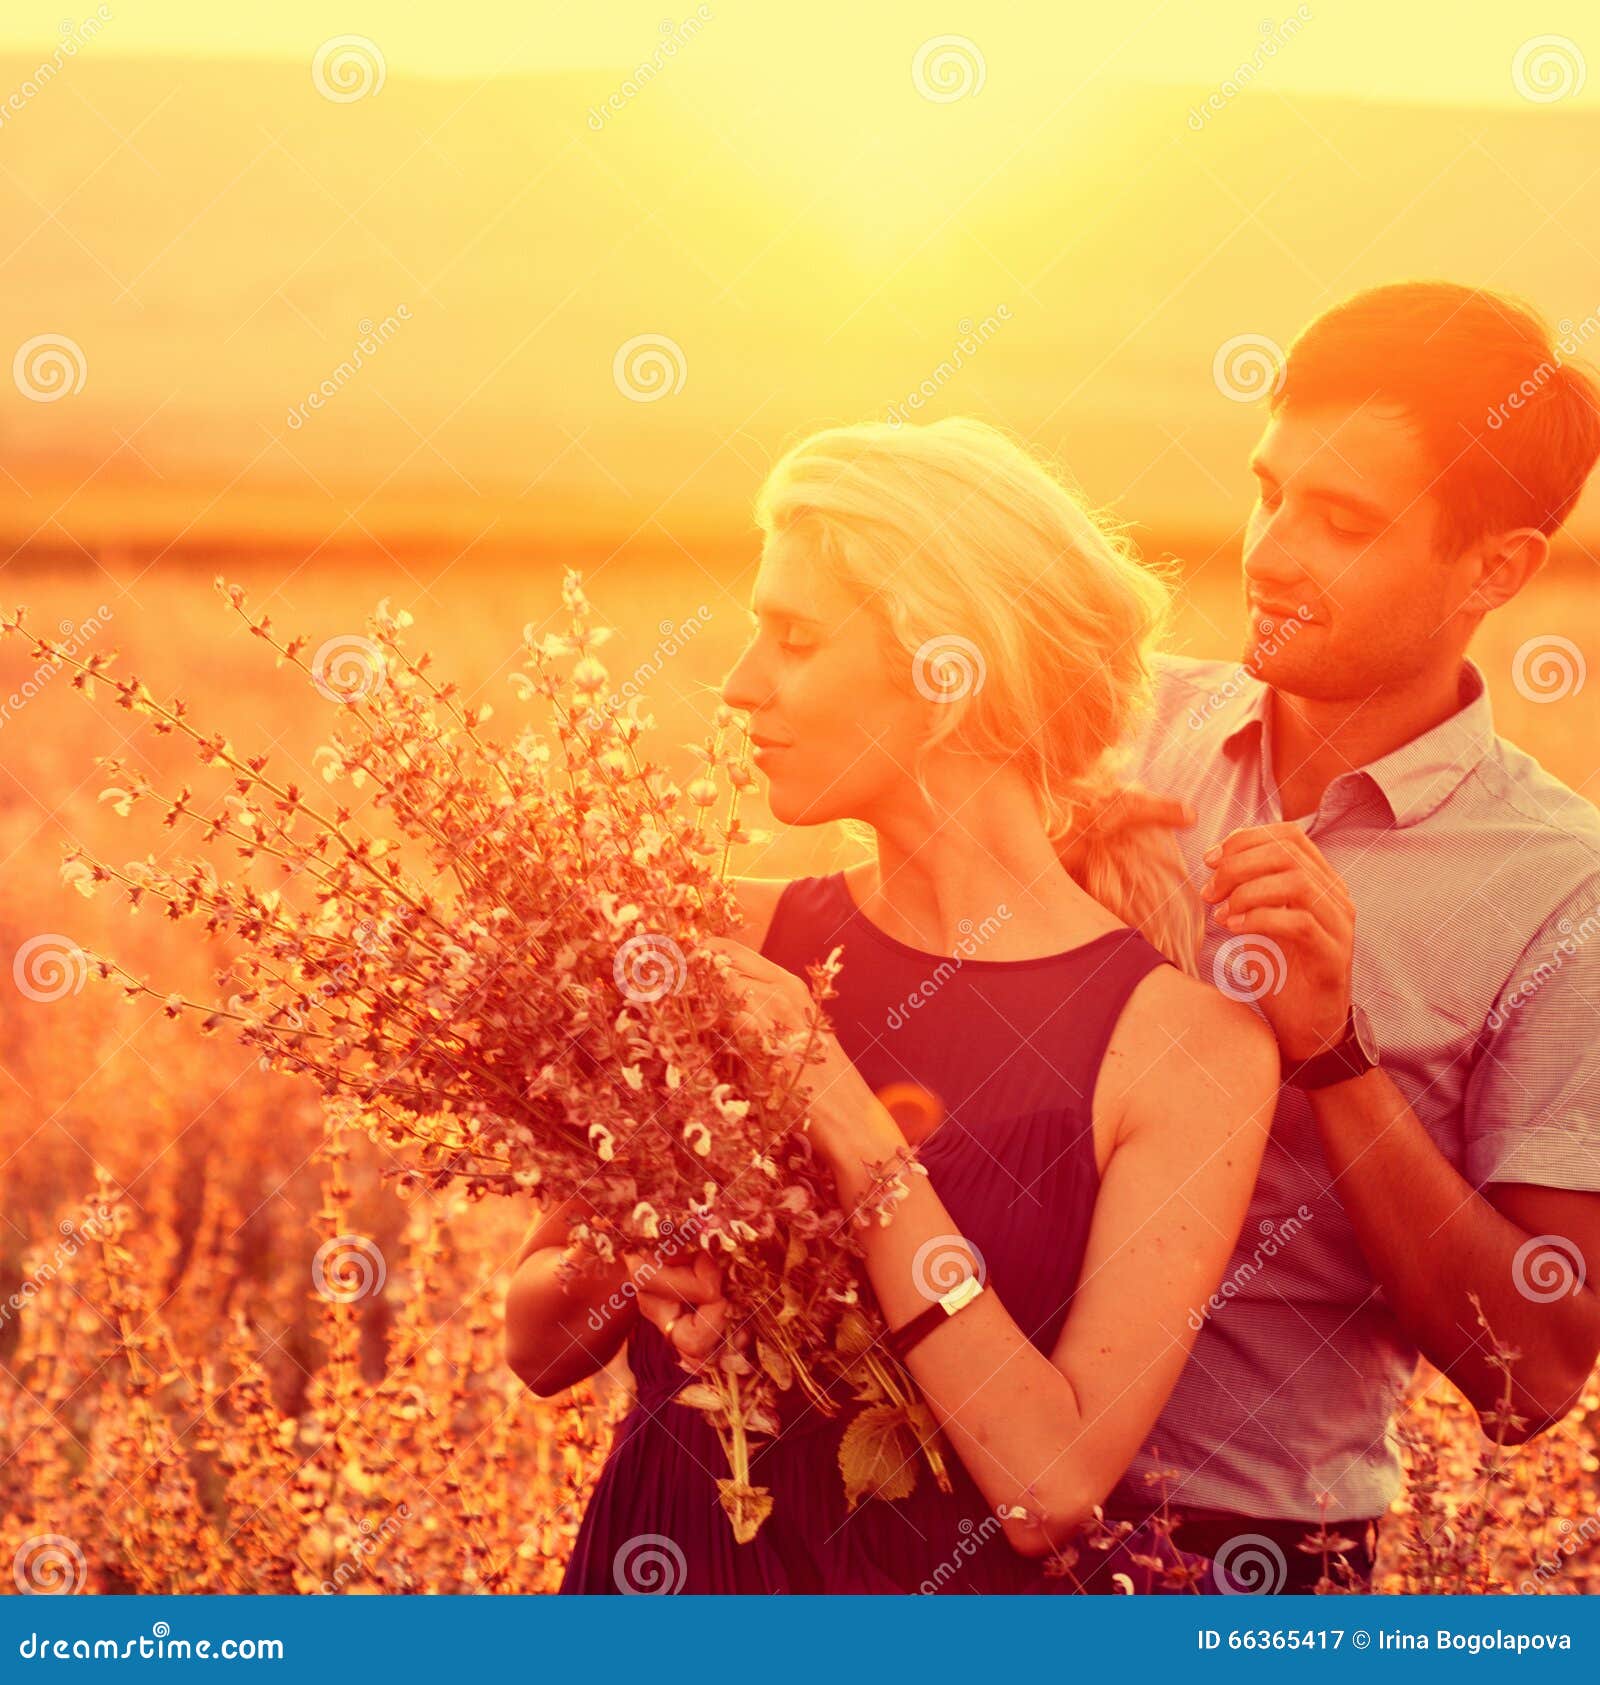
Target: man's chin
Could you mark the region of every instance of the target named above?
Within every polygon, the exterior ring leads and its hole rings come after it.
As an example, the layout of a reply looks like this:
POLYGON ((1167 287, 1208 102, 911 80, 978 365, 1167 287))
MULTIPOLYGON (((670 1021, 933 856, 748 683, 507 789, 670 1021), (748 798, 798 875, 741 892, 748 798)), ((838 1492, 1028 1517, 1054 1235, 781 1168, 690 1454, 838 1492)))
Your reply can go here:
POLYGON ((1315 675, 1307 670, 1308 664, 1303 661, 1296 661, 1284 650, 1252 641, 1246 648, 1241 664, 1249 674, 1269 686, 1296 693, 1302 684, 1309 682, 1315 686, 1315 675))

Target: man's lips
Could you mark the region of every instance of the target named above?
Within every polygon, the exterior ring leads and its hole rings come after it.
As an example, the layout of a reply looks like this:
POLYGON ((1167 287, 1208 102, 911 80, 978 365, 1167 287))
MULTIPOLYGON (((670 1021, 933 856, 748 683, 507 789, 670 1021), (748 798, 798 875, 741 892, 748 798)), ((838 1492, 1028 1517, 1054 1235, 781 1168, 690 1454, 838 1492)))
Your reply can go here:
POLYGON ((1315 624, 1319 618, 1310 611, 1308 605, 1273 603, 1254 601, 1250 605, 1250 612, 1254 618, 1276 621, 1297 621, 1303 624, 1315 624))

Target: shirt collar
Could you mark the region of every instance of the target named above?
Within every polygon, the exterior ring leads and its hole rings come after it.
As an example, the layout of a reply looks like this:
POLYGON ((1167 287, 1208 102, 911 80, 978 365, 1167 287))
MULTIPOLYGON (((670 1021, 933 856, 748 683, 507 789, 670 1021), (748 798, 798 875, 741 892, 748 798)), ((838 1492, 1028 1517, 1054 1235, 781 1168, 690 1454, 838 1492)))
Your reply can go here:
MULTIPOLYGON (((1438 725, 1349 775, 1370 781, 1382 794, 1398 827, 1414 824, 1436 809, 1490 750, 1496 738, 1485 676, 1472 660, 1464 658, 1460 681, 1458 710, 1438 725)), ((1269 687, 1257 681, 1230 703, 1231 716, 1222 739, 1225 752, 1240 753, 1265 733, 1269 687)))

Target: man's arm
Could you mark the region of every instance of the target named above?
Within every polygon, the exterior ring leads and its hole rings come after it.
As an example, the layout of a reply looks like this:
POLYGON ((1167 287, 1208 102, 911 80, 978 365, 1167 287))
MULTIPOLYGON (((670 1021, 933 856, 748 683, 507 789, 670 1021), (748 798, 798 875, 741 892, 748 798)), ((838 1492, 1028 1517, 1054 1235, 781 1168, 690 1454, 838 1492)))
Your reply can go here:
POLYGON ((1600 1194, 1506 1182, 1476 1191, 1446 1159, 1389 1077, 1379 1069, 1308 1095, 1336 1189, 1365 1254, 1403 1330, 1485 1416, 1500 1410, 1505 1386, 1468 1295, 1474 1292, 1498 1341, 1521 1354, 1512 1371, 1511 1413, 1523 1421, 1506 1421, 1503 1438, 1517 1443, 1564 1417, 1581 1392, 1600 1350, 1600 1194))
MULTIPOLYGON (((1526 1422, 1504 1426, 1507 1441, 1524 1439, 1564 1415, 1594 1367, 1600 1341, 1600 1194, 1484 1176, 1481 1192, 1456 1170, 1425 1129, 1394 1083, 1381 1069, 1308 1094, 1325 1157, 1366 1258, 1404 1331, 1436 1366, 1447 1373, 1482 1415, 1499 1409, 1505 1388, 1468 1296, 1475 1293, 1497 1340, 1517 1351, 1511 1409, 1526 1422)), ((1230 932, 1266 938, 1284 955, 1283 983, 1259 1001, 1287 1060, 1306 1059, 1340 1041, 1349 1012, 1355 911, 1342 880, 1299 826, 1286 823, 1240 830, 1205 855, 1217 874, 1203 893, 1230 932)), ((1504 1091, 1482 1084, 1473 1098, 1482 1107, 1510 1107, 1504 1091)))

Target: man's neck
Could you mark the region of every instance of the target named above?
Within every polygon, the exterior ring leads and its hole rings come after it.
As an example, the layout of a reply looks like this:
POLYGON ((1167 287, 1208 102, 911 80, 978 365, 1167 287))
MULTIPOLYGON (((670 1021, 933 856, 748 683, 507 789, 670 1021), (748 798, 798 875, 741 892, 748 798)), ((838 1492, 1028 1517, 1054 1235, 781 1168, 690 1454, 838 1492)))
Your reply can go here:
POLYGON ((1365 698, 1326 700, 1308 698, 1270 689, 1267 704, 1271 714, 1273 772, 1286 820, 1314 812, 1327 786, 1339 775, 1370 764, 1439 725, 1460 709, 1462 664, 1452 670, 1437 677, 1431 675, 1400 688, 1380 690, 1365 698))

